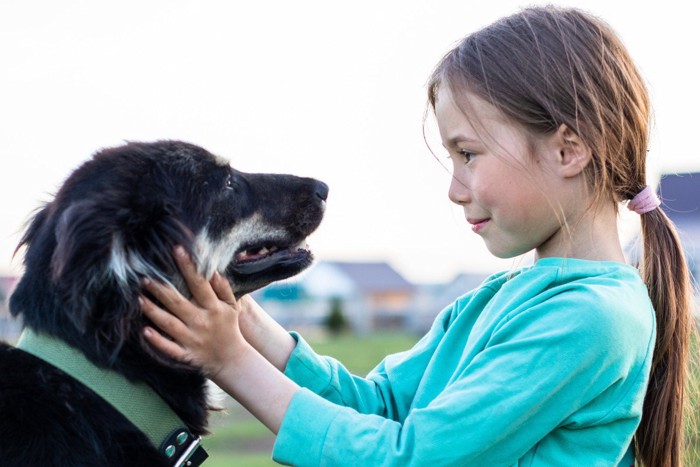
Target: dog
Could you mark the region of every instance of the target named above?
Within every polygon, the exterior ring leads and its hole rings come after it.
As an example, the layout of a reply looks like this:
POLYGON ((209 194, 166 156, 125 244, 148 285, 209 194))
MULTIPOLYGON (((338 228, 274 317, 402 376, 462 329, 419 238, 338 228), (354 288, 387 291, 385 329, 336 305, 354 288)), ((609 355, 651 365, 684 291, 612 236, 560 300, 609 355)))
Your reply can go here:
MULTIPOLYGON (((136 385, 147 386, 183 421, 192 439, 207 433, 206 379, 200 371, 157 352, 143 338, 142 331, 147 322, 139 308, 142 278, 166 282, 190 297, 171 253, 176 245, 184 245, 202 274, 209 278, 216 270, 228 279, 237 298, 278 280, 288 278, 307 268, 314 260, 304 241, 321 224, 329 187, 316 179, 277 174, 248 174, 233 169, 228 162, 191 143, 169 141, 132 142, 100 150, 68 177, 51 201, 38 210, 30 221, 16 250, 24 249, 24 272, 9 301, 10 313, 22 319, 25 329, 56 339, 100 369, 136 385)), ((131 420, 75 377, 24 350, 0 342, 0 466, 177 466, 131 420)))

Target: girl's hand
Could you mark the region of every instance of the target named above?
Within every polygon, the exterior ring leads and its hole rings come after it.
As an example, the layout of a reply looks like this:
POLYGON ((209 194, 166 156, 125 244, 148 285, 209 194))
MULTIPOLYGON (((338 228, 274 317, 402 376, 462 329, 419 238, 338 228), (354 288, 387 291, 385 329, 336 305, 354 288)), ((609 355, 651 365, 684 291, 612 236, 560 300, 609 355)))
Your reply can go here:
MULTIPOLYGON (((153 281, 147 281, 144 286, 169 312, 157 306, 145 297, 141 297, 144 314, 157 326, 170 336, 170 340, 151 327, 144 328, 144 335, 152 345, 166 354, 198 366, 221 388, 237 400, 273 432, 278 433, 284 415, 299 386, 287 377, 253 346, 244 339, 239 324, 242 308, 240 302, 236 300, 227 280, 216 273, 210 282, 196 272, 195 266, 182 248, 176 248, 175 257, 187 285, 193 296, 192 300, 187 300, 176 290, 153 281)), ((285 365, 293 346, 294 339, 286 333, 249 300, 244 308, 251 313, 247 327, 254 341, 268 353, 268 358, 281 366, 285 365), (261 344, 271 339, 275 342, 286 342, 282 350, 265 348, 271 344, 261 344)))
POLYGON ((224 366, 233 362, 237 354, 247 345, 240 331, 238 320, 241 308, 233 293, 227 280, 216 272, 210 282, 196 272, 195 266, 183 248, 177 247, 175 251, 175 259, 193 297, 191 301, 182 296, 178 291, 166 285, 150 280, 144 281, 144 287, 160 301, 167 311, 161 308, 145 297, 141 297, 142 309, 144 313, 153 323, 170 336, 172 341, 151 327, 144 328, 144 334, 149 343, 164 353, 172 357, 201 367, 206 374, 213 379, 219 374, 224 366))

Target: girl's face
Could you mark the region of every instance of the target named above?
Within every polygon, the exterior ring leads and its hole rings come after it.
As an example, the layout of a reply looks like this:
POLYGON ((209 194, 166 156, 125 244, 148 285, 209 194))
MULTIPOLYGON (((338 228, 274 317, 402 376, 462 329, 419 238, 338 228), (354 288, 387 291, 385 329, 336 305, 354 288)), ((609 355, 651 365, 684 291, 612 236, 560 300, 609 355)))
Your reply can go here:
POLYGON ((556 176, 557 152, 546 137, 540 138, 533 144, 528 144, 524 131, 511 123, 492 105, 469 93, 463 96, 468 100, 468 114, 457 106, 448 90, 440 89, 435 105, 435 112, 443 144, 448 151, 453 167, 453 175, 448 197, 455 203, 463 207, 466 219, 472 225, 472 230, 483 238, 490 252, 499 258, 511 258, 535 249, 539 257, 564 255, 561 245, 562 227, 570 200, 561 177, 556 176))

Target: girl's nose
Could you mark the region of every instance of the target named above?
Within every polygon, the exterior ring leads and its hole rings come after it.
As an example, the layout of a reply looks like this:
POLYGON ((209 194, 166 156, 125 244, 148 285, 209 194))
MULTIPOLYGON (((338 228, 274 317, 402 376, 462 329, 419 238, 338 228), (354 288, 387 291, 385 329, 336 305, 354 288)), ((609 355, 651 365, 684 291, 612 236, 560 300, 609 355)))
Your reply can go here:
POLYGON ((451 181, 448 193, 449 199, 454 203, 459 205, 463 205, 468 203, 471 199, 471 190, 467 187, 465 183, 456 177, 458 176, 452 175, 451 181))

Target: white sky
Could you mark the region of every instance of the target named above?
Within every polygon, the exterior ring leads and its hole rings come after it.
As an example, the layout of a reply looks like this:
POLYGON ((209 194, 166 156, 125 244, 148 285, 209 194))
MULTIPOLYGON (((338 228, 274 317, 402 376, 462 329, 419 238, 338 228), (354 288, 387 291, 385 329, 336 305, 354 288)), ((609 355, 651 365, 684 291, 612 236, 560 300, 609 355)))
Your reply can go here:
MULTIPOLYGON (((273 0, 261 2, 156 0, 140 1, 62 1, 0 0, 0 273, 19 272, 20 260, 10 261, 24 222, 40 202, 47 200, 67 174, 99 148, 120 144, 126 140, 183 139, 230 159, 233 166, 242 171, 283 172, 319 178, 331 186, 326 219, 309 241, 319 260, 387 260, 412 281, 444 281, 459 271, 490 271, 511 265, 511 261, 494 261, 480 240, 467 226, 460 211, 447 200, 449 176, 427 149, 422 133, 426 81, 435 63, 457 40, 472 31, 529 3, 516 1, 392 0, 354 0, 350 2, 273 0)), ((605 18, 623 38, 648 81, 657 115, 651 150, 654 171, 698 170, 695 113, 700 107, 697 89, 699 37, 697 17, 687 13, 687 1, 629 2, 585 1, 552 3, 579 6, 605 18)), ((440 158, 439 143, 432 141, 440 158)))

